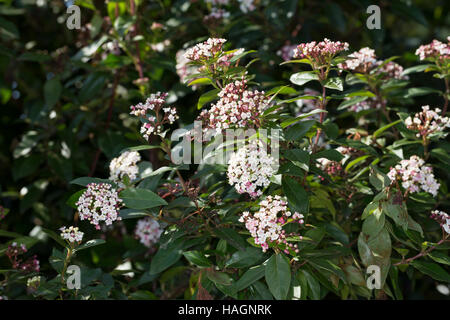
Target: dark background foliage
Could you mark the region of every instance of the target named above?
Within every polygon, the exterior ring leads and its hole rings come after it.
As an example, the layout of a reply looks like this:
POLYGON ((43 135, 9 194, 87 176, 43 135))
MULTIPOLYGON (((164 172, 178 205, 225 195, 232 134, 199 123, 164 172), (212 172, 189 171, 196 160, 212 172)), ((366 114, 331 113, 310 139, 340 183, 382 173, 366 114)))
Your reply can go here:
MULTIPOLYGON (((450 34, 449 0, 400 1, 376 1, 381 8, 382 30, 367 30, 366 25, 366 8, 375 2, 362 0, 322 1, 291 0, 281 1, 259 1, 255 11, 244 15, 234 3, 229 24, 209 28, 203 22, 203 16, 208 14, 210 6, 202 1, 138 1, 137 20, 139 38, 134 41, 131 35, 120 35, 122 28, 133 21, 128 11, 129 1, 77 1, 81 8, 81 30, 69 30, 66 26, 66 5, 63 1, 3 0, 0 4, 0 102, 0 205, 10 209, 10 213, 0 224, 0 228, 27 235, 37 225, 55 230, 73 219, 74 210, 65 203, 78 188, 68 183, 74 178, 87 175, 108 178, 108 161, 126 147, 142 142, 136 121, 127 116, 130 105, 141 101, 141 93, 164 91, 170 92, 171 103, 180 110, 181 124, 189 124, 198 113, 196 104, 202 89, 194 91, 181 83, 176 71, 175 53, 181 48, 186 48, 212 35, 228 38, 230 47, 257 50, 258 61, 249 68, 264 89, 283 84, 296 66, 279 66, 283 59, 276 52, 284 45, 328 38, 348 42, 353 50, 368 46, 375 49, 381 59, 399 54, 398 62, 407 68, 418 61, 413 51, 421 44, 428 43, 435 38, 443 40, 450 34), (133 57, 140 56, 142 72, 149 82, 140 88, 133 82, 140 77, 140 70, 122 49, 118 55, 105 52, 101 45, 106 37, 115 35, 125 42, 133 57), (170 39, 170 44, 161 52, 154 51, 152 45, 170 39), (151 28, 154 21, 163 24, 163 29, 151 28)), ((112 270, 122 258, 124 248, 130 252, 137 241, 112 232, 107 244, 79 255, 91 267, 100 267, 106 272, 112 270)), ((443 298, 436 292, 432 279, 419 279, 404 284, 406 298, 443 298)), ((52 272, 47 262, 52 246, 50 241, 37 243, 33 251, 39 255, 43 271, 52 272)), ((419 97, 408 106, 410 112, 418 110, 423 103, 438 107, 443 101, 436 94, 419 97)), ((422 73, 411 76, 412 81, 443 90, 442 81, 422 73)), ((155 152, 141 153, 157 167, 165 160, 155 152)), ((6 257, 0 257, 0 265, 6 265, 6 257)), ((133 224, 124 224, 131 232, 133 224)))

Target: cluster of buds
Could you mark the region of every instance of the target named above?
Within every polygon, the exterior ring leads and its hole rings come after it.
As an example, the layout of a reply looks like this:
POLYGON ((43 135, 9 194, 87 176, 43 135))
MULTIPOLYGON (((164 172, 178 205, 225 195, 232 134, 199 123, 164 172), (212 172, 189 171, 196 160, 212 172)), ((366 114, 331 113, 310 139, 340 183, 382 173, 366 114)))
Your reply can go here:
POLYGON ((422 60, 428 59, 435 60, 444 60, 450 58, 450 35, 447 39, 448 43, 443 43, 435 39, 431 43, 426 45, 422 45, 416 50, 415 54, 422 60))
POLYGON ((184 56, 189 60, 194 61, 205 61, 215 57, 223 51, 223 46, 227 40, 222 38, 209 38, 209 39, 192 47, 187 50, 184 56))
POLYGON ((421 191, 427 192, 435 196, 437 195, 440 185, 435 179, 432 168, 423 164, 425 164, 424 160, 415 155, 414 155, 407 159, 403 160, 388 172, 388 176, 392 183, 394 183, 400 179, 402 187, 410 193, 417 193, 421 191))
POLYGON ((229 184, 234 185, 237 192, 241 194, 247 193, 254 198, 262 195, 262 190, 270 184, 270 179, 276 172, 272 166, 274 162, 273 158, 269 156, 262 146, 262 144, 252 140, 249 144, 242 147, 236 152, 232 154, 229 161, 227 173, 229 184))
POLYGON ((68 228, 64 226, 59 229, 61 232, 60 236, 71 244, 76 243, 80 244, 82 241, 84 233, 80 231, 78 227, 75 227, 71 226, 68 228))
POLYGON ((130 106, 131 110, 130 114, 140 117, 143 121, 140 131, 144 138, 147 139, 151 136, 150 135, 155 133, 159 135, 164 136, 163 131, 163 125, 167 123, 173 124, 178 117, 175 107, 163 107, 166 102, 166 99, 168 94, 166 93, 157 92, 156 94, 152 94, 144 103, 140 103, 134 106, 130 106), (159 114, 162 109, 163 115, 159 114))
POLYGON ((132 181, 137 178, 139 169, 137 163, 142 159, 139 153, 135 151, 126 151, 118 157, 111 160, 109 167, 110 171, 110 175, 109 179, 117 183, 121 187, 125 187, 122 181, 126 175, 132 181))
POLYGON ((307 59, 311 64, 314 69, 320 69, 329 65, 334 57, 338 54, 343 51, 348 50, 349 44, 345 42, 339 42, 341 41, 334 42, 330 40, 326 38, 320 42, 313 41, 308 43, 300 43, 294 51, 294 58, 307 59))
POLYGON ((446 213, 442 211, 437 210, 433 210, 435 211, 432 211, 430 217, 435 220, 437 221, 447 234, 450 234, 450 216, 446 213))
POLYGON ((416 135, 418 137, 423 137, 425 138, 435 133, 439 132, 443 132, 446 128, 450 127, 450 121, 448 117, 443 117, 438 114, 442 111, 437 107, 433 112, 427 104, 426 106, 422 106, 422 111, 414 115, 414 117, 408 117, 405 121, 407 128, 411 130, 418 131, 416 135))
POLYGON ((28 273, 31 272, 40 272, 40 265, 39 261, 35 255, 24 262, 24 261, 18 257, 22 255, 28 251, 25 244, 18 245, 15 241, 8 246, 8 247, 5 253, 12 265, 12 268, 18 270, 28 273))
POLYGON ((91 183, 87 185, 87 190, 81 195, 76 204, 81 220, 87 220, 96 227, 97 231, 101 228, 99 222, 104 221, 106 225, 110 225, 117 220, 122 220, 119 216, 119 210, 122 205, 123 200, 119 198, 117 191, 109 184, 105 183, 91 183))
POLYGON ((146 217, 146 218, 139 220, 137 223, 135 231, 135 237, 145 246, 149 248, 154 244, 158 242, 161 235, 163 231, 160 227, 159 223, 151 217, 146 217))
POLYGON ((220 98, 216 104, 213 104, 209 110, 204 110, 200 113, 199 118, 204 124, 204 131, 210 129, 214 129, 218 132, 230 128, 252 128, 260 126, 260 118, 262 114, 269 106, 269 101, 263 91, 253 90, 247 90, 246 80, 231 82, 221 90, 218 95, 220 98))
MULTIPOLYGON (((288 241, 287 237, 292 235, 286 233, 282 226, 292 222, 300 224, 304 224, 303 215, 297 212, 293 214, 288 210, 286 199, 277 195, 275 196, 268 196, 259 203, 260 208, 256 213, 252 214, 247 211, 243 212, 241 217, 239 219, 240 222, 245 223, 246 228, 248 229, 256 244, 260 245, 263 251, 266 252, 270 245, 284 245, 284 251, 287 255, 292 252, 299 253, 298 246, 289 242, 288 241)), ((300 235, 300 241, 302 238, 300 235)))
POLYGON ((378 75, 381 75, 381 79, 396 79, 400 80, 404 79, 408 79, 408 77, 402 75, 403 71, 403 67, 395 62, 390 61, 385 64, 382 60, 378 60, 374 50, 370 48, 366 47, 349 55, 348 58, 345 62, 338 64, 338 67, 343 70, 346 70, 364 74, 368 74, 369 72, 373 72, 378 75))

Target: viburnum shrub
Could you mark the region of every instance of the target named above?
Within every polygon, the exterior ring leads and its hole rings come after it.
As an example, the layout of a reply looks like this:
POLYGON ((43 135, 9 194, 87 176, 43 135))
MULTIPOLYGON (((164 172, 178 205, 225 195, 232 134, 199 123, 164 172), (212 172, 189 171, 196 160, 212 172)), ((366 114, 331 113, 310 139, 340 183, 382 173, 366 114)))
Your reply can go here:
MULTIPOLYGON (((107 58, 100 63, 104 67, 116 63, 111 106, 116 98, 128 108, 121 114, 108 113, 107 128, 124 125, 127 132, 102 139, 88 175, 69 180, 76 192, 65 197, 74 214, 64 215, 65 227, 49 229, 51 218, 38 219, 31 237, 0 229, 0 236, 15 238, 0 249, 10 265, 1 271, 0 299, 7 298, 8 288, 20 283, 27 295, 40 299, 306 299, 320 299, 331 296, 347 299, 401 299, 405 280, 415 281, 415 277, 431 277, 437 283, 450 283, 449 265, 450 217, 448 213, 448 189, 449 145, 446 138, 450 124, 447 112, 450 95, 450 42, 433 41, 416 49, 418 65, 403 69, 400 57, 381 58, 369 47, 353 48, 351 43, 324 38, 293 45, 288 38, 278 52, 285 62, 267 64, 279 72, 284 81, 266 81, 263 69, 254 74, 252 67, 259 62, 258 51, 235 47, 233 42, 217 35, 187 43, 172 57, 176 63, 171 70, 177 78, 177 89, 164 93, 163 71, 143 75, 137 26, 128 30, 128 22, 116 19, 112 30, 101 45, 107 58), (28 245, 36 242, 33 237, 54 242, 49 262, 53 270, 41 270, 38 250, 30 252, 28 245), (127 79, 136 86, 126 94, 120 84, 122 68, 129 64, 137 68, 133 79, 127 79), (410 78, 414 76, 433 77, 446 91, 417 86, 410 78), (80 267, 81 287, 68 289, 71 264, 80 267), (440 105, 420 105, 415 98, 438 93, 440 105), (96 170, 101 150, 107 150, 103 176, 96 170), (177 96, 186 94, 186 89, 196 97, 193 103, 185 106, 177 96), (127 41, 132 43, 138 55, 131 54, 127 41), (135 145, 118 143, 125 137, 135 145), (112 252, 122 260, 120 264, 110 256, 112 252)), ((203 19, 205 25, 214 30, 233 17, 228 11, 229 1, 206 1, 209 14, 203 19)), ((167 27, 155 22, 149 29, 156 34, 151 49, 159 53, 172 44, 158 35, 167 27)), ((239 1, 239 14, 258 11, 259 1, 239 1)), ((33 188, 43 193, 47 185, 38 180, 33 188)), ((80 110, 90 108, 88 100, 80 97, 80 110)), ((107 9, 111 17, 122 9, 118 5, 107 9)), ((0 206, 0 221, 12 215, 0 206)), ((56 160, 51 162, 55 172, 63 172, 56 160)), ((71 100, 77 98, 60 87, 61 92, 71 100)), ((92 139, 90 135, 81 130, 82 139, 92 139)), ((86 60, 79 61, 77 67, 86 68, 86 60)), ((30 191, 26 188, 20 191, 22 198, 30 191)), ((85 86, 96 86, 97 78, 85 86)), ((69 153, 61 143, 61 154, 69 153)), ((158 57, 151 62, 165 64, 158 57)), ((76 79, 66 87, 78 85, 76 79)))

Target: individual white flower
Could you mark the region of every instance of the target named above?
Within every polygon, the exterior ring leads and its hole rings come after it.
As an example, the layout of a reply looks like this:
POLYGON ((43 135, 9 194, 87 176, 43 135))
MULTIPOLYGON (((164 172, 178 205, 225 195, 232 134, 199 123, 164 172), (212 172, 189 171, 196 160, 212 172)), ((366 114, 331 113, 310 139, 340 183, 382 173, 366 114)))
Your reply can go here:
POLYGON ((129 178, 131 182, 137 178, 138 173, 139 169, 137 164, 141 159, 140 154, 135 151, 125 151, 118 157, 111 160, 109 167, 110 171, 110 175, 109 179, 117 183, 121 188, 126 186, 121 182, 126 174, 129 178))
POLYGON ((69 226, 71 227, 67 228, 64 226, 59 229, 61 232, 60 236, 64 239, 71 243, 76 243, 74 242, 81 243, 84 235, 84 233, 78 230, 80 229, 77 227, 69 226))
POLYGON ((143 245, 149 248, 154 244, 159 241, 159 239, 163 231, 160 227, 159 223, 151 217, 146 217, 146 218, 139 220, 136 227, 135 231, 135 235, 143 245))
POLYGON ((402 187, 412 193, 416 193, 421 191, 427 192, 436 197, 440 186, 440 185, 435 179, 432 168, 423 164, 425 164, 424 160, 413 154, 409 159, 401 160, 400 163, 390 170, 387 175, 393 184, 395 180, 400 180, 402 187))
POLYGON ((96 227, 97 230, 101 229, 99 223, 103 221, 108 225, 117 220, 122 220, 119 216, 119 210, 122 205, 123 200, 119 198, 117 191, 110 184, 104 183, 91 183, 87 185, 87 189, 80 197, 76 204, 79 215, 81 220, 87 220, 96 227))
POLYGON ((274 162, 273 158, 269 156, 260 143, 253 141, 242 147, 236 152, 231 155, 228 165, 227 175, 229 184, 234 186, 238 193, 247 193, 254 198, 259 196, 262 194, 262 190, 270 184, 270 179, 276 172, 272 166, 274 162))

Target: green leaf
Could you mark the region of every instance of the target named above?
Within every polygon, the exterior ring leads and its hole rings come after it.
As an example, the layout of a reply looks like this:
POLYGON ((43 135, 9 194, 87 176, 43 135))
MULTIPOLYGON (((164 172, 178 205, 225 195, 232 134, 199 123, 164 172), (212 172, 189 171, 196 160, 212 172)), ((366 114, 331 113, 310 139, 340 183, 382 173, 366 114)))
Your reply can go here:
POLYGON ((449 273, 442 268, 442 267, 435 263, 427 262, 419 260, 415 260, 410 263, 414 267, 421 272, 426 274, 436 280, 445 282, 450 283, 450 277, 449 273))
POLYGON ((346 282, 346 278, 345 274, 340 267, 336 265, 332 262, 329 260, 323 259, 319 259, 315 258, 317 259, 311 259, 307 262, 310 264, 316 269, 320 270, 321 269, 325 270, 334 274, 339 277, 342 281, 346 282))
POLYGON ((45 103, 47 110, 51 110, 58 101, 60 98, 62 91, 62 86, 58 77, 54 77, 51 79, 46 81, 45 85, 44 86, 44 93, 45 103))
POLYGON ((308 195, 304 188, 300 184, 300 183, 293 179, 285 175, 282 179, 282 186, 284 193, 293 209, 298 212, 303 214, 307 214, 309 210, 309 202, 308 195))
POLYGON ((213 81, 209 78, 198 78, 193 80, 188 83, 188 86, 199 85, 214 85, 213 81))
POLYGON ((92 239, 94 240, 90 240, 81 245, 76 248, 76 251, 84 250, 85 249, 96 246, 106 243, 106 241, 102 239, 92 239))
POLYGON ((22 237, 22 235, 14 232, 10 232, 5 230, 0 230, 0 237, 6 237, 15 238, 22 237))
POLYGON ((362 226, 362 232, 367 235, 372 236, 376 236, 384 227, 385 220, 385 216, 382 211, 378 208, 376 208, 365 220, 362 226))
POLYGON ((124 219, 143 218, 148 216, 153 217, 153 215, 149 213, 142 210, 130 209, 121 209, 119 212, 119 216, 123 219, 124 219))
POLYGON ((181 258, 182 254, 183 245, 184 239, 177 239, 170 243, 165 247, 160 247, 157 253, 153 257, 151 261, 150 270, 150 274, 156 274, 161 272, 165 270, 177 262, 181 258))
POLYGON ((200 252, 195 250, 193 251, 189 251, 183 252, 184 257, 190 262, 193 264, 198 266, 199 267, 211 267, 212 265, 212 263, 200 252))
POLYGON ((120 192, 120 198, 122 198, 124 203, 128 208, 135 209, 146 209, 155 207, 163 205, 167 205, 166 201, 153 192, 147 189, 132 188, 128 188, 120 192))
POLYGON ((324 150, 314 154, 314 159, 323 158, 325 158, 334 161, 340 162, 344 157, 341 153, 334 149, 327 149, 329 150, 324 150))
POLYGON ((318 280, 312 276, 309 272, 305 270, 301 270, 302 273, 305 277, 308 284, 308 294, 311 293, 310 295, 309 295, 311 299, 316 300, 320 300, 321 297, 320 292, 321 292, 320 288, 320 284, 318 280))
POLYGON ((380 128, 374 132, 373 137, 375 139, 382 133, 391 127, 403 121, 400 119, 399 119, 380 128))
POLYGON ((215 229, 214 232, 218 237, 225 240, 231 245, 235 248, 239 250, 243 250, 247 247, 248 247, 247 243, 239 234, 236 230, 229 228, 221 228, 219 229, 215 229))
POLYGON ((265 267, 264 265, 260 265, 251 268, 247 270, 235 284, 236 291, 240 291, 248 287, 258 280, 262 278, 265 274, 265 267))
POLYGON ((293 83, 297 85, 302 85, 313 80, 319 80, 319 78, 317 74, 311 71, 304 71, 306 72, 301 72, 291 75, 290 80, 293 83))
POLYGON ((76 192, 77 193, 72 194, 66 202, 66 204, 75 209, 77 209, 76 203, 80 197, 87 189, 83 189, 76 192))
POLYGON ((291 141, 296 141, 305 136, 308 131, 312 128, 315 123, 315 120, 308 120, 297 123, 291 127, 288 128, 285 132, 285 139, 291 141))
POLYGON ((308 152, 300 149, 292 149, 290 150, 286 150, 284 153, 284 157, 285 157, 289 160, 295 165, 301 168, 306 171, 310 170, 309 169, 309 165, 310 157, 308 152))
POLYGON ((286 257, 281 253, 277 254, 273 254, 267 262, 265 270, 265 278, 268 285, 270 291, 277 300, 282 300, 286 299, 288 293, 290 288, 291 279, 291 275, 290 266, 288 261, 286 257))
POLYGON ((441 264, 450 265, 450 257, 447 255, 441 252, 437 251, 432 251, 434 252, 431 252, 427 255, 430 257, 435 261, 441 264))
POLYGON ((232 284, 232 279, 227 273, 221 272, 216 271, 212 269, 207 269, 206 274, 209 280, 210 280, 216 284, 216 285, 220 285, 229 286, 232 284))
POLYGON ((251 247, 247 247, 243 250, 236 251, 226 263, 225 266, 232 268, 244 268, 252 266, 256 264, 260 263, 264 256, 260 248, 251 247))
POLYGON ((198 101, 197 108, 197 109, 201 109, 205 104, 217 98, 218 97, 217 95, 220 91, 219 89, 215 89, 210 91, 209 91, 201 95, 198 101))
POLYGON ((324 85, 324 87, 331 89, 342 91, 343 91, 343 81, 341 78, 337 77, 335 77, 327 79, 324 85))

